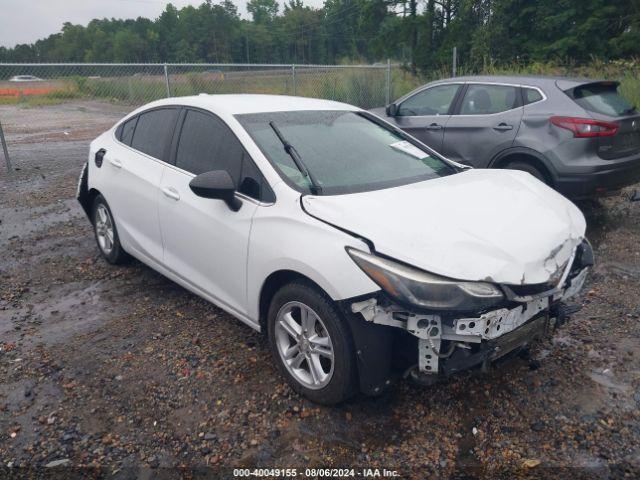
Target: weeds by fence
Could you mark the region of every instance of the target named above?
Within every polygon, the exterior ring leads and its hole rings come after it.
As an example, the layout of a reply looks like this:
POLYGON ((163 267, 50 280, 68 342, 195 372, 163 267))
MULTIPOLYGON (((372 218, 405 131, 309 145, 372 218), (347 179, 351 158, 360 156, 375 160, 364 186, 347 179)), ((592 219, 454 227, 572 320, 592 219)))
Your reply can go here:
MULTIPOLYGON (((46 105, 79 98, 104 100, 135 106, 168 96, 181 96, 202 93, 259 93, 296 95, 330 99, 354 104, 366 108, 380 106, 427 82, 451 76, 450 68, 444 66, 415 75, 398 65, 387 64, 361 65, 169 64, 0 64, 0 103, 23 103, 28 106, 46 105), (11 81, 14 76, 31 75, 39 78, 34 81, 11 81)), ((586 66, 569 63, 513 63, 506 65, 487 64, 481 71, 467 68, 464 64, 457 66, 457 75, 485 74, 550 75, 613 79, 621 82, 621 91, 635 104, 640 104, 640 60, 603 62, 595 60, 586 66)))
POLYGON ((28 105, 43 105, 81 98, 103 100, 137 106, 159 98, 207 93, 256 93, 297 95, 337 100, 368 108, 385 104, 391 95, 390 74, 391 64, 364 66, 360 65, 346 66, 208 64, 0 64, 0 103, 24 103, 28 105), (22 76, 32 76, 37 78, 22 81, 22 76))

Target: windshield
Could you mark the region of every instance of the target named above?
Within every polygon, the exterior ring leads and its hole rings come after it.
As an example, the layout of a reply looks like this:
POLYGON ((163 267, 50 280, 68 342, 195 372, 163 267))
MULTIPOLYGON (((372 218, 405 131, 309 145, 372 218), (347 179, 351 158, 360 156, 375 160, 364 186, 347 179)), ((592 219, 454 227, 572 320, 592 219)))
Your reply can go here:
POLYGON ((236 117, 285 180, 300 191, 307 193, 313 191, 312 178, 321 194, 333 194, 352 193, 391 187, 425 180, 455 173, 454 167, 427 151, 412 144, 399 135, 357 112, 347 111, 294 111, 236 115, 236 117), (309 175, 304 175, 292 157, 288 154, 270 122, 276 126, 284 141, 288 142, 298 155, 304 169, 308 170, 309 175))

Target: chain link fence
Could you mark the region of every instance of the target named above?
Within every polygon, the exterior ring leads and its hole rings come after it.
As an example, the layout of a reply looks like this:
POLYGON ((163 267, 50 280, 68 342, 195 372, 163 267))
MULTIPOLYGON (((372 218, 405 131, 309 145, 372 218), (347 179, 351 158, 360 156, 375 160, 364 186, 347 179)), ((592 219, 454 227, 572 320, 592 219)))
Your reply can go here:
POLYGON ((351 103, 364 108, 383 105, 390 95, 390 75, 391 63, 370 65, 219 64, 0 64, 0 103, 25 102, 35 105, 78 99, 104 100, 138 106, 153 100, 170 96, 182 96, 203 93, 219 94, 224 93, 248 93, 285 94, 330 99, 351 103))
MULTIPOLYGON (((96 104, 104 105, 103 110, 117 112, 118 118, 134 108, 155 100, 172 96, 178 97, 203 93, 213 94, 244 93, 294 95, 335 100, 369 108, 385 105, 392 96, 392 66, 389 62, 371 65, 216 64, 0 64, 0 135, 3 128, 11 154, 12 146, 43 139, 34 130, 41 124, 65 114, 71 108, 95 108, 96 104)), ((97 135, 107 122, 88 117, 83 128, 97 135)), ((108 120, 113 125, 114 118, 108 120)))

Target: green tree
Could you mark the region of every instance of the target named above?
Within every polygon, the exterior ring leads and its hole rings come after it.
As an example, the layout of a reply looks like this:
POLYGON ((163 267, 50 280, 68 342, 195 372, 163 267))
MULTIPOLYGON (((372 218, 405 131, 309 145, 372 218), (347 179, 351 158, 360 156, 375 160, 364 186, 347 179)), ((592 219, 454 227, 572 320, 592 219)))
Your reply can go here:
POLYGON ((138 34, 133 31, 128 29, 118 31, 115 35, 113 51, 114 61, 127 63, 138 62, 144 62, 146 55, 146 45, 143 39, 138 34))
POLYGON ((276 0, 249 0, 247 6, 247 10, 251 15, 254 23, 263 25, 272 23, 278 13, 278 4, 276 0))
POLYGON ((345 61, 379 61, 389 58, 407 62, 415 71, 426 71, 450 65, 452 48, 457 47, 460 63, 468 70, 480 70, 487 64, 499 65, 514 62, 556 61, 588 62, 593 58, 605 60, 640 56, 640 0, 325 0, 322 8, 310 8, 301 0, 288 0, 280 10, 278 0, 249 0, 247 7, 251 20, 241 19, 233 0, 203 0, 199 6, 190 5, 180 8, 169 3, 157 19, 94 19, 86 26, 64 23, 59 32, 30 44, 0 49, 0 60, 7 62, 111 62, 182 62, 333 63, 345 61))

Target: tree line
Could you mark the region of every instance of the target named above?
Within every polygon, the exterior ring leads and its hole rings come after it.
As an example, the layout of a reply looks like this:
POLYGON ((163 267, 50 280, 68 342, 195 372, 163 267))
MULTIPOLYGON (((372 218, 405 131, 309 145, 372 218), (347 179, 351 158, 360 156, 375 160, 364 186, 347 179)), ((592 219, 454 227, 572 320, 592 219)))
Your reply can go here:
POLYGON ((326 0, 321 8, 311 8, 299 0, 287 0, 282 9, 277 0, 249 0, 247 7, 251 19, 242 19, 232 0, 206 0, 197 7, 187 6, 179 9, 169 3, 157 19, 138 18, 129 20, 95 19, 86 26, 65 23, 60 32, 30 44, 23 44, 10 48, 0 47, 0 62, 128 62, 297 63, 329 64, 345 62, 376 62, 387 58, 406 63, 416 71, 425 71, 451 62, 452 47, 456 46, 461 64, 471 69, 493 64, 559 61, 587 62, 594 58, 606 60, 640 56, 640 0, 326 0))

